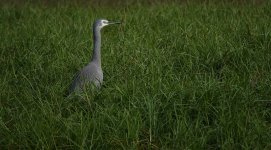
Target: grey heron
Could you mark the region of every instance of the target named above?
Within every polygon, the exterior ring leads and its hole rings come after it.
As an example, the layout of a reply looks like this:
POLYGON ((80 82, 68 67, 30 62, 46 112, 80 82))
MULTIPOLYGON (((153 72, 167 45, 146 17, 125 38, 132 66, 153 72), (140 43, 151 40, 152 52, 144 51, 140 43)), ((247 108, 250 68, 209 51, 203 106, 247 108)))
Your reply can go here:
POLYGON ((102 28, 108 25, 115 24, 120 24, 120 22, 118 21, 109 21, 105 19, 97 19, 93 24, 93 40, 94 44, 93 49, 93 54, 91 59, 89 63, 83 68, 78 72, 69 88, 69 93, 78 92, 82 91, 85 87, 85 86, 90 85, 88 84, 94 85, 95 88, 100 88, 103 81, 103 73, 101 65, 101 32, 100 32, 102 28))

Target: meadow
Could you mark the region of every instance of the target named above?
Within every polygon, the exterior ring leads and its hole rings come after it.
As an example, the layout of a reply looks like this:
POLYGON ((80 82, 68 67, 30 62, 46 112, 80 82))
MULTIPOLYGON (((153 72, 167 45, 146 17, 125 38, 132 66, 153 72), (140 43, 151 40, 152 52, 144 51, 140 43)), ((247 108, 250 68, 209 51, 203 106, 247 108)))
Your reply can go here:
POLYGON ((1 5, 0 14, 0 149, 7 149, 271 149, 271 2, 262 5, 244 4, 240 5, 230 4, 178 4, 170 3, 166 4, 104 7, 69 5, 48 6, 27 4, 19 6, 13 5, 1 5), (68 87, 77 71, 89 62, 92 54, 92 22, 98 18, 103 18, 122 21, 122 25, 105 27, 102 31, 102 65, 104 73, 104 84, 99 92, 91 93, 86 93, 84 99, 70 99, 64 96, 68 87))

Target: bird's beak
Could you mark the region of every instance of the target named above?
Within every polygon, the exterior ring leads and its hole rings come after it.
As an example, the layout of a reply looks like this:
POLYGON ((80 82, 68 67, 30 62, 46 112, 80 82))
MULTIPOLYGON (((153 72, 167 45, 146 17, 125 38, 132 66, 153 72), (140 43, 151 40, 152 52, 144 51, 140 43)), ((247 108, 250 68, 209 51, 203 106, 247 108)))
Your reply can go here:
POLYGON ((115 24, 121 24, 121 22, 119 21, 108 21, 108 25, 115 24))

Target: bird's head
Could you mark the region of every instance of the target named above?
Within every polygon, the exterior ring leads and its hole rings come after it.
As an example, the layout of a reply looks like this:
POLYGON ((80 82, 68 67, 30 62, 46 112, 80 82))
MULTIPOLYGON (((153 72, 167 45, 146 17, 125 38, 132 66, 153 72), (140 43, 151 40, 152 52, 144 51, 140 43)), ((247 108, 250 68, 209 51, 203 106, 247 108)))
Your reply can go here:
POLYGON ((118 21, 111 21, 104 19, 99 19, 94 22, 94 27, 100 29, 101 29, 106 26, 109 25, 115 24, 119 24, 122 22, 118 21))

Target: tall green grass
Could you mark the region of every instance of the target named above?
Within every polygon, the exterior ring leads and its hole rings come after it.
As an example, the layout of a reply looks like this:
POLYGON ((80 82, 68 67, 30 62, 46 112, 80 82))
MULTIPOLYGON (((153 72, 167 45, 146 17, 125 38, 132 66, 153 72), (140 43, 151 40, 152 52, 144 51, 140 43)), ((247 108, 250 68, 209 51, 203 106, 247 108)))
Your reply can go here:
POLYGON ((270 4, 255 7, 251 5, 236 6, 228 5, 194 5, 165 5, 122 8, 100 8, 63 6, 53 7, 46 7, 30 5, 19 7, 6 5, 1 7, 0 16, 0 112, 0 146, 4 149, 16 149, 20 148, 33 149, 138 149, 271 149, 271 143, 271 8, 270 4), (92 94, 87 94, 85 99, 68 99, 64 95, 75 73, 90 61, 92 50, 92 22, 97 18, 106 18, 112 20, 123 20, 122 25, 105 27, 102 32, 102 64, 105 79, 102 91, 92 94))

